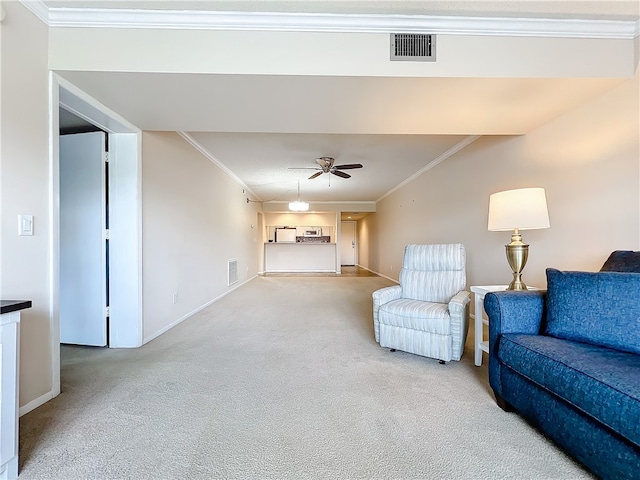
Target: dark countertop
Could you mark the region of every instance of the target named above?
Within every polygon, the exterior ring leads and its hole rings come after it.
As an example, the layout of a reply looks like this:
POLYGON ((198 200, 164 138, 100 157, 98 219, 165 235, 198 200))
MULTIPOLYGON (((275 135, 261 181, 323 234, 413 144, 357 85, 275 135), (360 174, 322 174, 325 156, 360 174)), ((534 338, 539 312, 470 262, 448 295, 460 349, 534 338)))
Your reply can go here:
POLYGON ((32 307, 32 301, 28 300, 0 300, 0 314, 5 314, 32 307))
POLYGON ((336 243, 334 242, 321 242, 318 241, 314 242, 266 242, 263 244, 268 245, 336 245, 336 243))

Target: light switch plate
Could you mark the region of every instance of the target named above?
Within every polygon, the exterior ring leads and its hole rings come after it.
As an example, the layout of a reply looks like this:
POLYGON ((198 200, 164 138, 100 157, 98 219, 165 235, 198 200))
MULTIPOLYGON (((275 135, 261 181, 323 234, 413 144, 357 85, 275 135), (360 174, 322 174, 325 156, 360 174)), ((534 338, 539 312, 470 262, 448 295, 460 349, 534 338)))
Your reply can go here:
POLYGON ((33 215, 18 215, 18 234, 21 236, 33 236, 33 215))

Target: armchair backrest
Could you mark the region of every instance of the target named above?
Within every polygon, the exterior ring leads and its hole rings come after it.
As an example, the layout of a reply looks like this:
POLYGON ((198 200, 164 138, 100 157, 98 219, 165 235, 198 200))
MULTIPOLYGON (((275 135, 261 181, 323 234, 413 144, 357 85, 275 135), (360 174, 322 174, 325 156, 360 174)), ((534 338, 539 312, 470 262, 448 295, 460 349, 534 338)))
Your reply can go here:
POLYGON ((402 297, 415 300, 442 303, 448 303, 452 297, 465 288, 466 284, 466 252, 463 244, 434 244, 432 245, 407 245, 404 252, 402 269, 400 273, 400 283, 402 290, 402 297))

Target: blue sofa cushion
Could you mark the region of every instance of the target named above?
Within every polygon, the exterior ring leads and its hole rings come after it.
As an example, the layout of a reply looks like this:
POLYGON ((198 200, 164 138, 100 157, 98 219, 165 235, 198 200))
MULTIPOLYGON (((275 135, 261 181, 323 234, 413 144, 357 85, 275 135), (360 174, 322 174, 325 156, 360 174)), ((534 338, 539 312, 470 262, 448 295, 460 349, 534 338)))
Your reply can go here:
POLYGON ((498 355, 500 362, 540 387, 556 395, 574 407, 623 436, 640 448, 640 356, 607 348, 540 335, 514 334, 504 334, 500 340, 498 355))
POLYGON ((629 251, 617 250, 612 252, 599 271, 631 272, 640 273, 640 251, 629 251))
POLYGON ((547 310, 546 333, 551 336, 613 348, 629 352, 640 353, 640 273, 599 272, 565 272, 549 268, 547 272, 547 293, 546 306, 547 310))

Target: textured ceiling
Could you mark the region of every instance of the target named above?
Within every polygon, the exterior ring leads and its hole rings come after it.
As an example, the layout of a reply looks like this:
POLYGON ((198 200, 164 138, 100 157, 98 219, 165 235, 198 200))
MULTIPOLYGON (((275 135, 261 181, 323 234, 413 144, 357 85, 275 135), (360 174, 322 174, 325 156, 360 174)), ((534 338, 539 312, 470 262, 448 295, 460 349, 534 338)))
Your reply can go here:
POLYGON ((210 133, 189 133, 200 145, 213 152, 261 198, 266 201, 291 200, 295 195, 298 180, 305 200, 314 201, 337 199, 344 201, 374 201, 467 137, 456 135, 380 135, 270 134, 210 133), (363 164, 363 168, 345 171, 353 177, 347 180, 334 175, 324 174, 314 179, 307 179, 317 171, 315 157, 328 156, 335 158, 335 165, 357 163, 363 164))

